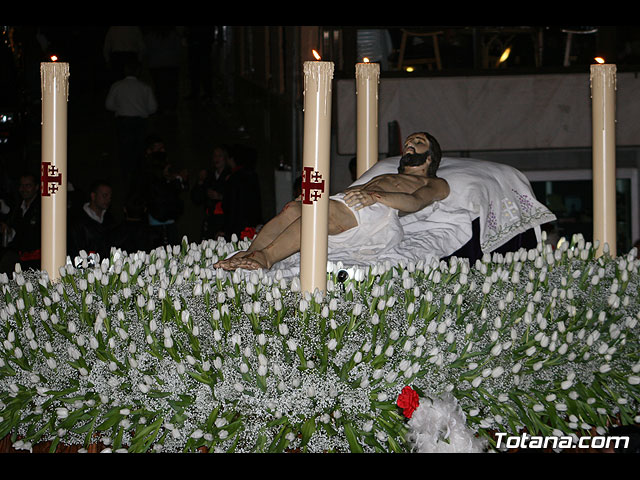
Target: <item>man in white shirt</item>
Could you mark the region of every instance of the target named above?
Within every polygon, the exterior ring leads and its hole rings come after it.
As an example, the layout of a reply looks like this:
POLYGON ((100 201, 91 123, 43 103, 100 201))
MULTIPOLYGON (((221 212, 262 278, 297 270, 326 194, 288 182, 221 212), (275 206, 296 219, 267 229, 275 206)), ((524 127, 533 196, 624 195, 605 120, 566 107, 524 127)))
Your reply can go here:
POLYGON ((125 182, 125 188, 128 188, 133 175, 139 170, 144 151, 147 132, 147 124, 149 116, 155 113, 157 109, 157 102, 151 87, 137 78, 138 63, 127 62, 125 72, 125 77, 112 85, 105 100, 105 106, 107 110, 114 112, 116 120, 116 129, 118 145, 118 158, 121 169, 122 177, 125 182))

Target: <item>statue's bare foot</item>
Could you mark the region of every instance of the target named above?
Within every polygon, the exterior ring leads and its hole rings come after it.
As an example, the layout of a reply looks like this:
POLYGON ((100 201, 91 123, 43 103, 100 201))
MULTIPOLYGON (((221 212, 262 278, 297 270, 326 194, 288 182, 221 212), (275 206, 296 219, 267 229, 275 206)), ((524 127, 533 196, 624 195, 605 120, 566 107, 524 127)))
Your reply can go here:
POLYGON ((226 258, 216 262, 213 266, 215 268, 220 268, 224 269, 226 265, 228 265, 230 261, 230 258, 226 258))
POLYGON ((232 259, 225 259, 219 261, 213 265, 215 267, 213 268, 218 268, 226 270, 229 270, 230 264, 230 260, 232 259))
MULTIPOLYGON (((240 268, 249 270, 266 269, 270 268, 267 259, 265 255, 262 251, 256 251, 237 259, 236 261, 231 263, 234 269, 240 268)), ((236 257, 234 257, 230 260, 232 260, 236 257)))
POLYGON ((250 252, 246 251, 240 251, 234 255, 226 258, 217 262, 212 266, 215 268, 221 268, 225 270, 234 270, 238 267, 233 267, 233 263, 242 258, 250 254, 250 252))

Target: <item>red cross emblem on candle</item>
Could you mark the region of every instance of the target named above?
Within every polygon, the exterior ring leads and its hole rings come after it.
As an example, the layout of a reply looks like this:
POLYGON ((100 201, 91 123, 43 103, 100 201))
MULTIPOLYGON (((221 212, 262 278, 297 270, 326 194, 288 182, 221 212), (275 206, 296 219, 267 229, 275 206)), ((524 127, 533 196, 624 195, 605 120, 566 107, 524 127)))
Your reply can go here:
POLYGON ((324 191, 324 187, 325 183, 322 179, 322 175, 311 167, 304 167, 303 170, 301 186, 302 192, 302 204, 312 204, 319 199, 324 191))
POLYGON ((41 167, 41 192, 42 196, 49 196, 56 193, 58 190, 58 188, 62 181, 62 175, 55 166, 51 165, 50 162, 42 162, 41 167))

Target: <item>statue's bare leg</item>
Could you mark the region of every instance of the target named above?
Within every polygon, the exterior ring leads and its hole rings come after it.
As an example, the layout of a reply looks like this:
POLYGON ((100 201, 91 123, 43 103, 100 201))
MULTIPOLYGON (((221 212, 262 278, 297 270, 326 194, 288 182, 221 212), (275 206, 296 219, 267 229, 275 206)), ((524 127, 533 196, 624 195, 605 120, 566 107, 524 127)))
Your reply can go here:
MULTIPOLYGON (((233 261, 234 257, 230 259, 229 267, 233 269, 239 268, 248 269, 269 269, 272 265, 285 258, 286 258, 300 250, 301 222, 301 216, 299 216, 290 224, 274 239, 268 245, 261 249, 255 249, 244 256, 233 261)), ((328 231, 329 235, 335 235, 357 226, 356 218, 348 207, 342 203, 332 200, 329 203, 329 214, 328 231)))
POLYGON ((237 253, 231 257, 217 262, 213 267, 234 270, 239 267, 235 265, 240 259, 248 256, 255 251, 265 248, 301 215, 301 202, 294 200, 286 204, 278 215, 273 218, 263 226, 251 243, 248 249, 237 253))
POLYGON ((295 200, 287 203, 278 215, 265 224, 251 244, 249 248, 246 252, 250 253, 264 248, 276 239, 284 230, 301 216, 301 202, 295 200))

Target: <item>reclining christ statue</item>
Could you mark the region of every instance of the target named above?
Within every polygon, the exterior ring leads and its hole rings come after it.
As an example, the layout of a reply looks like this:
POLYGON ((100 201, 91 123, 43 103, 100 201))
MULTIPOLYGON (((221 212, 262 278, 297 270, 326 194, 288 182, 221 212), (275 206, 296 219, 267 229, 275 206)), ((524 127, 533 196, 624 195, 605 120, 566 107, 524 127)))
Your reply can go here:
MULTIPOLYGON (((360 241, 367 241, 367 223, 378 223, 377 231, 384 231, 379 222, 398 222, 398 215, 416 212, 433 203, 447 197, 450 191, 448 183, 435 175, 442 155, 437 139, 425 132, 417 132, 408 136, 404 143, 397 174, 379 175, 363 185, 352 186, 342 192, 330 197, 329 205, 328 226, 329 239, 347 232, 354 233, 350 237, 350 247, 357 249, 360 241)), ((214 267, 227 270, 244 269, 252 270, 269 269, 277 262, 300 251, 302 205, 299 198, 288 203, 280 213, 263 226, 248 249, 216 263, 214 267)))

